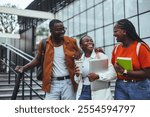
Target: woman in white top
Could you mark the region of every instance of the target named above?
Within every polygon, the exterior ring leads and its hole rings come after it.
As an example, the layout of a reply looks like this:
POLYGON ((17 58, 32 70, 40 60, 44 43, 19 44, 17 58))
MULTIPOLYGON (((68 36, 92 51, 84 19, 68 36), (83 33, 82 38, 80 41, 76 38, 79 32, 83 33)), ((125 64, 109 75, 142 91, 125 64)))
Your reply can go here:
POLYGON ((99 52, 95 53, 94 48, 94 44, 92 38, 86 35, 80 39, 80 46, 83 51, 83 54, 79 60, 83 62, 82 67, 82 74, 81 72, 77 66, 75 68, 75 80, 78 84, 78 88, 76 96, 77 101, 78 100, 108 100, 113 99, 111 94, 110 85, 110 81, 114 79, 116 77, 116 73, 113 66, 109 61, 108 63, 108 57, 103 53, 99 52), (107 63, 106 65, 108 66, 107 69, 103 70, 99 70, 97 73, 91 72, 90 74, 89 69, 90 71, 89 65, 89 61, 93 59, 100 59, 107 60, 108 65, 107 63))

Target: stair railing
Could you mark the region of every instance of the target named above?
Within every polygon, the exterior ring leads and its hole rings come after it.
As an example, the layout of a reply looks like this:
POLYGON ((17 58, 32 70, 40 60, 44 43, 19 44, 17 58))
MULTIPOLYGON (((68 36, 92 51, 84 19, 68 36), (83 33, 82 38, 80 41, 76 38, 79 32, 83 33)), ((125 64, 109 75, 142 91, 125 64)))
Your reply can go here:
POLYGON ((10 99, 15 100, 16 100, 19 89, 20 83, 22 80, 22 99, 23 101, 25 97, 24 94, 25 93, 24 90, 25 86, 24 85, 28 86, 30 89, 30 100, 32 100, 32 92, 34 92, 37 96, 38 97, 42 100, 43 100, 43 97, 35 91, 32 87, 33 82, 40 87, 42 86, 37 82, 37 81, 33 79, 33 70, 30 70, 30 72, 18 73, 16 73, 16 70, 15 72, 13 67, 16 66, 18 58, 17 60, 17 58, 18 56, 20 61, 20 57, 23 61, 23 65, 26 62, 30 62, 33 58, 33 57, 26 53, 8 44, 2 43, 1 46, 7 50, 8 52, 9 50, 9 57, 4 58, 8 61, 3 61, 2 57, 0 60, 4 63, 2 64, 4 64, 8 67, 9 71, 8 69, 9 75, 8 81, 10 84, 11 75, 10 75, 12 71, 14 73, 16 77, 14 78, 16 79, 15 82, 15 86, 13 91, 12 98, 10 99), (12 54, 12 53, 16 55, 15 63, 14 61, 13 61, 11 56, 12 54), (30 78, 30 84, 27 83, 25 79, 26 78, 30 78))

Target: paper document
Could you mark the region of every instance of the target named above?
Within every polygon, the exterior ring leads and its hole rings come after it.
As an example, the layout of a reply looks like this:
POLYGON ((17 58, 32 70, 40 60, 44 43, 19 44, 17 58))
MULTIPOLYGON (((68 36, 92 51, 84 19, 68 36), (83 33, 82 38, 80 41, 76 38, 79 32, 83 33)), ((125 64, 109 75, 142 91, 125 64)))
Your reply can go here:
POLYGON ((89 68, 90 74, 92 72, 97 73, 108 69, 108 59, 106 58, 104 59, 93 59, 89 61, 89 68))

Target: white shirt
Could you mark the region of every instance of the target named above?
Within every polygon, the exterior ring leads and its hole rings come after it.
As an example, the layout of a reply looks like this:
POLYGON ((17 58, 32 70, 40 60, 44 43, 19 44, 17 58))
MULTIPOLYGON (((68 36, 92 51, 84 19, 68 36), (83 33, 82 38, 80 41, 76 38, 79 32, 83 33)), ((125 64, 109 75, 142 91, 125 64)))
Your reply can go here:
POLYGON ((52 76, 54 77, 58 77, 70 75, 69 74, 67 67, 65 63, 65 57, 64 52, 63 45, 62 45, 58 47, 54 47, 54 59, 52 71, 52 76))

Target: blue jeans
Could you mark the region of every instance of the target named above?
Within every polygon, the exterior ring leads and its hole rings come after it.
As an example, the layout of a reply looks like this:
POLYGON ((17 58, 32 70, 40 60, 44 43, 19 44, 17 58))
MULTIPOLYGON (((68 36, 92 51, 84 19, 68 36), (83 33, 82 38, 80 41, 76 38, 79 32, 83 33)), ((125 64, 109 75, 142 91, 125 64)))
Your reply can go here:
POLYGON ((147 79, 143 81, 133 82, 125 82, 122 80, 117 80, 116 82, 115 91, 115 95, 114 99, 117 100, 150 100, 150 80, 147 79))
POLYGON ((51 84, 51 88, 50 93, 46 93, 45 100, 75 100, 75 92, 74 92, 72 83, 70 79, 67 79, 63 80, 52 80, 51 84))
POLYGON ((83 85, 82 89, 81 94, 78 100, 91 100, 91 89, 90 85, 83 85))

